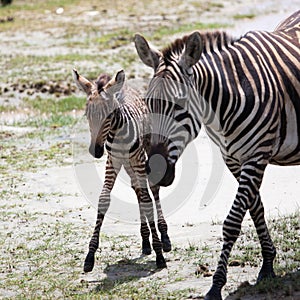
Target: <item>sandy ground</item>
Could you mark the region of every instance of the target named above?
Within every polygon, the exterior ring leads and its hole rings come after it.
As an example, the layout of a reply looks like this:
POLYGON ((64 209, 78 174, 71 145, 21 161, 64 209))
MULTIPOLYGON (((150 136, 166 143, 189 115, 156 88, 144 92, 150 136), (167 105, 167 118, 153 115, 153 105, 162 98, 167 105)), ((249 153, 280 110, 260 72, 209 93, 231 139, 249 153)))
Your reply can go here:
MULTIPOLYGON (((198 138, 187 148, 177 166, 175 183, 170 187, 161 189, 161 199, 167 222, 169 226, 169 234, 173 242, 179 245, 193 242, 213 244, 221 238, 221 224, 229 210, 234 198, 237 185, 233 177, 225 167, 216 147, 208 139, 203 131, 198 138)), ((79 133, 75 127, 72 137, 74 148, 73 163, 68 166, 44 169, 35 173, 24 173, 25 183, 17 188, 22 192, 30 193, 38 190, 47 193, 62 192, 71 196, 61 197, 59 202, 43 202, 34 198, 26 202, 26 207, 32 212, 48 212, 71 211, 64 216, 65 221, 76 222, 84 222, 93 227, 95 221, 97 201, 104 175, 104 159, 97 161, 92 159, 87 152, 88 140, 88 133, 87 128, 79 133), (80 137, 81 147, 78 146, 78 133, 80 137), (81 138, 82 134, 86 137, 82 142, 81 138)), ((261 190, 262 197, 267 217, 272 216, 279 216, 299 210, 300 204, 299 193, 300 167, 282 167, 268 166, 261 190)), ((105 234, 135 234, 139 237, 138 214, 135 195, 130 187, 128 176, 124 172, 121 173, 112 193, 113 200, 102 230, 105 234)), ((288 1, 281 5, 279 12, 265 16, 259 16, 253 20, 245 22, 239 22, 235 28, 228 30, 235 35, 241 35, 248 30, 257 29, 268 30, 273 28, 285 17, 295 10, 299 3, 295 1, 288 1)), ((237 281, 247 280, 253 283, 256 275, 251 272, 239 275, 237 281)), ((199 290, 204 293, 209 287, 211 280, 206 280, 199 290)), ((188 283, 189 287, 199 287, 199 282, 196 277, 188 283)), ((260 5, 257 0, 257 5, 273 6, 272 1, 267 1, 260 5)), ((93 280, 93 274, 82 277, 88 280, 93 280)), ((178 283, 177 288, 183 288, 186 283, 178 283)), ((224 296, 228 296, 228 292, 224 292, 224 296)), ((246 219, 250 220, 247 214, 246 219)))

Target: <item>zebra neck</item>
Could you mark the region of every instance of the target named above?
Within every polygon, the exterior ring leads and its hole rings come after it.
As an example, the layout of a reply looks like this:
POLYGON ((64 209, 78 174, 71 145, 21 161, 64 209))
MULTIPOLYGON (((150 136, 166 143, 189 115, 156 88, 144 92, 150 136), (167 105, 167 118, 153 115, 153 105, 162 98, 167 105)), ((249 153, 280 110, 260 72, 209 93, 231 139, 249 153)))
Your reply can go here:
POLYGON ((224 123, 234 103, 246 97, 241 84, 238 79, 238 72, 237 67, 233 60, 231 53, 235 51, 235 44, 239 41, 229 40, 227 36, 222 34, 222 35, 213 36, 207 35, 205 42, 206 42, 200 61, 194 68, 194 83, 200 95, 201 95, 200 100, 202 122, 210 131, 216 135, 223 135, 225 130, 224 123))
MULTIPOLYGON (((202 123, 204 126, 209 127, 216 132, 222 132, 222 112, 226 111, 227 107, 229 104, 228 99, 234 97, 229 95, 229 90, 227 85, 224 85, 224 81, 226 80, 226 76, 221 68, 219 70, 213 65, 211 57, 203 56, 201 60, 197 66, 198 75, 196 78, 196 86, 198 86, 198 92, 200 95, 200 104, 202 123)), ((217 61, 218 57, 213 60, 217 61)), ((217 64, 221 64, 218 61, 217 64)))

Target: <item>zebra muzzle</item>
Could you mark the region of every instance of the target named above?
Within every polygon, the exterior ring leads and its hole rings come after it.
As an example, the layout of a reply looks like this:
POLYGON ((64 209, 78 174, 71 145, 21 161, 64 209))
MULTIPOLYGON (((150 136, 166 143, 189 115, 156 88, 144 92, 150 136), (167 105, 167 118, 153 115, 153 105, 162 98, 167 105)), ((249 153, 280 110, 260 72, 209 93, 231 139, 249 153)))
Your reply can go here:
POLYGON ((89 148, 89 151, 92 156, 98 159, 102 157, 104 153, 104 146, 102 146, 98 144, 93 145, 91 144, 89 148))
POLYGON ((150 156, 146 164, 146 171, 148 175, 148 178, 151 184, 152 185, 167 186, 171 185, 174 180, 175 176, 175 164, 172 164, 168 162, 166 158, 162 155, 158 154, 153 154, 155 155, 150 156))

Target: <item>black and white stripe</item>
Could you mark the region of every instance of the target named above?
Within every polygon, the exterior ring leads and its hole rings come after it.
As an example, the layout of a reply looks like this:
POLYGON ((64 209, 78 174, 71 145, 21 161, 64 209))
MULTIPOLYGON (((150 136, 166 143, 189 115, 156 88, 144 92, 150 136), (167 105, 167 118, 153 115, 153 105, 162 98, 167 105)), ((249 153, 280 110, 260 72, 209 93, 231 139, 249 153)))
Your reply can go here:
POLYGON ((161 234, 161 241, 158 237, 154 220, 153 203, 148 191, 148 183, 145 164, 146 158, 146 150, 148 147, 148 136, 151 131, 149 119, 148 109, 144 101, 136 91, 124 85, 125 77, 124 71, 119 71, 113 79, 106 75, 100 75, 97 81, 93 83, 84 78, 74 71, 74 79, 79 88, 85 91, 88 97, 86 108, 86 114, 89 124, 91 135, 90 153, 98 159, 103 155, 105 145, 108 154, 106 163, 105 180, 99 200, 97 219, 93 235, 89 244, 89 251, 84 264, 84 271, 88 272, 92 271, 94 264, 94 257, 99 245, 99 236, 104 217, 110 205, 110 194, 121 167, 124 167, 131 180, 131 185, 137 195, 140 212, 142 244, 142 248, 143 254, 151 254, 151 248, 149 240, 150 231, 152 235, 152 245, 156 255, 156 263, 159 268, 167 267, 161 250, 167 251, 171 251, 171 244, 167 232, 167 226, 162 211, 159 196, 159 186, 149 184, 155 201, 158 219, 158 227, 161 234), (148 227, 147 222, 149 223, 150 229, 148 227))
MULTIPOLYGON (((288 165, 300 165, 300 10, 284 21, 272 32, 251 31, 239 39, 233 39, 223 32, 205 33, 196 32, 177 40, 168 47, 161 51, 150 48, 146 40, 140 35, 136 35, 135 43, 139 56, 145 64, 153 68, 155 73, 147 92, 147 103, 151 112, 164 118, 168 117, 173 118, 170 128, 160 132, 168 131, 171 138, 161 137, 157 140, 163 143, 159 148, 164 150, 164 157, 176 162, 187 144, 198 135, 201 121, 209 136, 219 147, 226 164, 238 181, 239 185, 235 199, 223 226, 224 243, 217 269, 213 278, 213 284, 205 299, 221 299, 221 290, 226 282, 227 264, 232 247, 240 233, 241 224, 247 210, 249 210, 257 231, 262 248, 263 264, 257 280, 274 276, 273 263, 276 252, 270 237, 264 217, 264 210, 259 191, 265 169, 267 164, 288 165), (185 99, 180 101, 181 85, 185 85, 187 92, 185 99), (177 144, 177 153, 172 150, 173 144, 177 144)), ((151 148, 157 148, 156 140, 151 139, 151 148)))

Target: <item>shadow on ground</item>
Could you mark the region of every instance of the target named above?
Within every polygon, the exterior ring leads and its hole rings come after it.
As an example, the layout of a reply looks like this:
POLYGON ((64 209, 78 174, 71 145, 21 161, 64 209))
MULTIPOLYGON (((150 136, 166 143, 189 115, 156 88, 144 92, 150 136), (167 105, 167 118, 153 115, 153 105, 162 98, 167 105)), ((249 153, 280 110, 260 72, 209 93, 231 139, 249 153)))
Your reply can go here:
POLYGON ((124 259, 120 260, 116 263, 108 266, 102 271, 108 276, 98 282, 100 283, 94 288, 93 292, 105 291, 109 291, 114 288, 118 285, 128 282, 133 282, 152 275, 155 273, 160 271, 162 269, 157 269, 155 261, 142 261, 143 256, 133 259, 124 259))
POLYGON ((255 285, 251 285, 247 282, 242 283, 235 291, 226 298, 226 300, 239 300, 237 299, 246 300, 260 300, 264 299, 269 300, 269 299, 276 300, 282 299, 291 300, 300 300, 300 268, 295 272, 291 273, 287 273, 286 275, 272 279, 265 280, 255 285))

